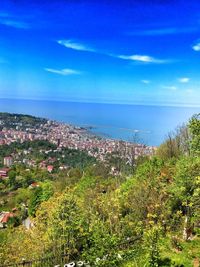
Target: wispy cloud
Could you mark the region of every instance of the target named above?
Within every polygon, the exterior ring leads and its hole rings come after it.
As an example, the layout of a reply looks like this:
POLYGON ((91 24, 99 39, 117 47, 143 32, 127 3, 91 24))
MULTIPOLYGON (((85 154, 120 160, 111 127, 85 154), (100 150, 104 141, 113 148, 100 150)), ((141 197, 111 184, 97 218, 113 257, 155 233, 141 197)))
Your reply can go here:
POLYGON ((169 60, 159 59, 146 55, 137 55, 139 54, 131 55, 118 55, 110 53, 103 52, 96 49, 91 48, 91 47, 81 43, 72 41, 73 40, 58 40, 57 43, 67 48, 80 51, 84 51, 91 52, 99 54, 104 55, 111 57, 117 58, 125 60, 133 61, 143 63, 144 63, 165 64, 170 62, 169 60))
POLYGON ((198 52, 199 50, 200 52, 200 42, 199 42, 194 45, 192 47, 193 50, 198 52))
POLYGON ((146 84, 150 84, 150 81, 148 80, 141 80, 142 83, 146 84))
POLYGON ((15 16, 9 14, 5 12, 6 13, 2 12, 0 14, 0 24, 3 25, 10 27, 21 29, 27 29, 29 28, 29 24, 23 21, 21 21, 21 19, 15 16))
POLYGON ((155 36, 168 35, 181 34, 190 33, 198 31, 198 28, 192 27, 179 28, 175 27, 167 27, 163 28, 157 28, 145 30, 137 30, 130 33, 132 35, 150 36, 155 36))
POLYGON ((58 42, 57 40, 58 44, 65 46, 67 48, 80 51, 83 51, 96 52, 96 50, 85 45, 80 43, 75 42, 71 40, 58 40, 58 42))
POLYGON ((5 20, 0 19, 0 24, 7 26, 16 28, 21 29, 27 29, 29 28, 28 24, 20 21, 12 20, 5 19, 5 20))
POLYGON ((61 70, 49 68, 45 68, 45 71, 57 74, 64 76, 74 75, 78 75, 82 73, 81 72, 76 70, 70 69, 61 69, 61 70))
POLYGON ((178 88, 175 86, 162 86, 163 89, 168 89, 169 90, 176 91, 178 88))
POLYGON ((152 63, 159 64, 163 64, 169 62, 166 60, 159 59, 146 55, 120 55, 116 57, 118 57, 118 58, 126 60, 135 61, 146 63, 152 63))
POLYGON ((181 83, 187 83, 191 80, 187 77, 182 77, 184 78, 180 78, 177 80, 181 83))

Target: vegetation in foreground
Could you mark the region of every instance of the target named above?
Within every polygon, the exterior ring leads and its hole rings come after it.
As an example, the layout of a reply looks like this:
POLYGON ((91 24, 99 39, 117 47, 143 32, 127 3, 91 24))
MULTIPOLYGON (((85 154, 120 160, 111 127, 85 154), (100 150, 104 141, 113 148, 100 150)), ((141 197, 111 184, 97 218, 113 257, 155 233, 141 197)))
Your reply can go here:
MULTIPOLYGON (((117 266, 129 267, 158 266, 195 267, 199 266, 200 256, 200 114, 193 117, 186 126, 179 128, 175 134, 170 134, 167 140, 158 148, 157 155, 150 159, 142 159, 137 161, 137 165, 129 173, 113 176, 106 171, 106 167, 101 164, 91 164, 71 169, 71 173, 59 174, 45 176, 40 182, 42 186, 32 189, 28 187, 11 189, 17 194, 13 200, 20 210, 23 202, 28 207, 28 211, 34 226, 28 230, 17 222, 10 221, 7 228, 0 231, 0 263, 3 264, 20 262, 24 258, 28 260, 50 256, 66 255, 66 261, 81 260, 89 262, 91 266, 104 266, 108 267, 117 266)), ((15 181, 16 176, 10 174, 9 181, 15 181)), ((33 169, 31 175, 38 175, 33 169)), ((13 187, 12 183, 7 186, 13 187)))

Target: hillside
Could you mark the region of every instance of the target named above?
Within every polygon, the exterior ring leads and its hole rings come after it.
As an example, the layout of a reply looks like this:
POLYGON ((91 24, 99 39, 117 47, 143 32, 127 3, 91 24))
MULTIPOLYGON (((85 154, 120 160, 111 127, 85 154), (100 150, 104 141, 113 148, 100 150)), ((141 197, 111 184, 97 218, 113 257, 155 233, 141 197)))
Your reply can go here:
MULTIPOLYGON (((31 168, 17 164, 12 166, 8 178, 1 180, 0 185, 10 199, 8 203, 1 203, 1 209, 6 209, 16 208, 15 215, 9 221, 7 227, 0 231, 1 246, 0 251, 0 262, 2 266, 19 262, 24 258, 26 261, 53 256, 57 264, 61 264, 61 258, 63 254, 65 263, 82 260, 88 263, 88 266, 125 267, 161 266, 192 267, 198 267, 200 260, 200 114, 192 117, 183 130, 178 130, 158 148, 156 156, 139 156, 131 168, 121 168, 120 173, 112 174, 112 160, 108 162, 101 161, 87 156, 80 151, 66 150, 59 152, 52 152, 51 158, 62 158, 63 152, 68 162, 62 162, 62 165, 68 165, 66 169, 59 169, 58 162, 52 172, 37 167, 31 168), (19 222, 27 217, 27 213, 34 227, 27 229, 19 222), (34 181, 38 186, 29 187, 34 181)), ((41 157, 37 153, 42 149, 40 143, 28 143, 30 154, 36 161, 41 157)), ((18 152, 27 148, 25 144, 13 144, 18 152)), ((43 142, 45 148, 55 149, 52 144, 43 142)), ((47 265, 41 264, 36 266, 54 266, 54 260, 47 265)), ((47 160, 45 156, 42 160, 47 160)))
POLYGON ((34 116, 21 114, 14 114, 2 112, 0 112, 0 127, 5 127, 14 128, 18 127, 20 129, 24 129, 27 127, 29 127, 36 128, 42 124, 44 124, 48 121, 47 120, 43 118, 39 118, 34 116))

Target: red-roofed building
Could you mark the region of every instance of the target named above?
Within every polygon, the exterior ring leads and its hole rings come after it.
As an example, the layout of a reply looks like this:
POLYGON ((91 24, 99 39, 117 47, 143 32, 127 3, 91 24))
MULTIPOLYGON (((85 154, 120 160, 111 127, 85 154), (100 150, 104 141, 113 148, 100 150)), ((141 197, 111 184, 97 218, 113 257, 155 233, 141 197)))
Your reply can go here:
POLYGON ((8 173, 10 169, 8 168, 3 168, 1 169, 0 170, 0 177, 4 178, 7 177, 8 177, 8 173))
POLYGON ((35 188, 39 187, 39 184, 37 182, 33 182, 29 187, 31 188, 35 188))
POLYGON ((2 228, 6 227, 8 222, 10 218, 14 217, 14 214, 10 212, 1 212, 0 215, 0 228, 2 228))
POLYGON ((48 165, 47 167, 47 171, 51 173, 53 171, 54 167, 52 165, 48 165))

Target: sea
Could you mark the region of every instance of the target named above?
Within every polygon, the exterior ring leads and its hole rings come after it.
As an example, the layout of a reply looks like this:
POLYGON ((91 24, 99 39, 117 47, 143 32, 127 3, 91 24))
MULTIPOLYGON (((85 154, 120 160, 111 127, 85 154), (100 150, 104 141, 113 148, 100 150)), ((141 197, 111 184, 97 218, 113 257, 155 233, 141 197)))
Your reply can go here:
POLYGON ((166 138, 168 133, 172 132, 179 126, 188 121, 191 116, 197 113, 200 113, 200 107, 182 107, 139 105, 115 104, 89 103, 69 102, 38 100, 0 99, 0 112, 4 112, 26 114, 42 117, 63 122, 77 126, 81 126, 86 128, 93 133, 102 137, 141 143, 148 145, 157 146, 161 144, 166 138))

